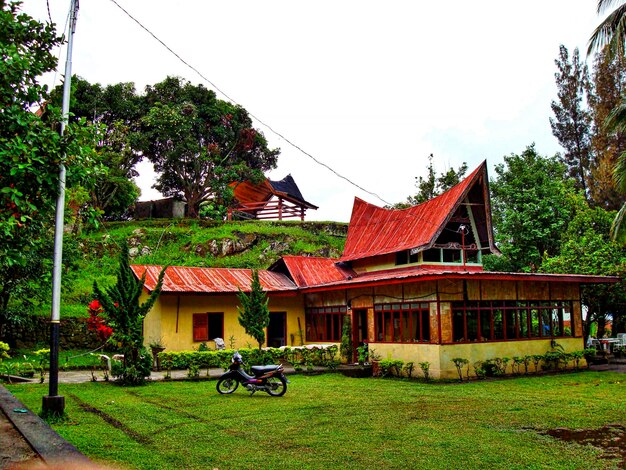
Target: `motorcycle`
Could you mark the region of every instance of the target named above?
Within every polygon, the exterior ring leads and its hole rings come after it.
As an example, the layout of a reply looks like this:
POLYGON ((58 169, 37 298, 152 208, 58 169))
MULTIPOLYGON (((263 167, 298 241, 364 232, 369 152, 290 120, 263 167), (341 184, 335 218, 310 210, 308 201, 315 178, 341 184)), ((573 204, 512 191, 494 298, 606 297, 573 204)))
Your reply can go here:
POLYGON ((228 370, 218 380, 216 387, 217 391, 221 394, 231 394, 237 389, 240 383, 249 391, 253 394, 257 391, 264 391, 273 396, 281 396, 285 394, 287 390, 288 379, 284 376, 284 369, 282 365, 252 366, 250 369, 253 375, 247 374, 243 367, 243 360, 241 355, 235 351, 228 370))

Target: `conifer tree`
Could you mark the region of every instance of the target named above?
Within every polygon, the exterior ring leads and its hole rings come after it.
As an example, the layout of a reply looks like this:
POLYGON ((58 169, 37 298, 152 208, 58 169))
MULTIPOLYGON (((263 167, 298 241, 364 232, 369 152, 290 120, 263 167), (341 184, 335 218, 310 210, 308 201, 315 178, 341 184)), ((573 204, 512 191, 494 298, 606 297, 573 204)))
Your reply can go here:
POLYGON ((248 294, 239 289, 238 297, 242 307, 238 307, 239 312, 238 321, 248 335, 252 336, 258 343, 260 349, 265 340, 265 329, 269 324, 269 311, 268 304, 269 300, 260 283, 258 272, 257 270, 252 270, 252 280, 250 288, 250 293, 248 294))
POLYGON ((112 342, 117 344, 124 357, 123 366, 117 373, 114 372, 120 382, 126 385, 138 385, 144 383, 145 377, 150 375, 151 360, 149 355, 143 346, 143 320, 154 304, 160 294, 166 267, 161 271, 156 286, 146 301, 142 303, 139 302, 145 282, 146 273, 140 279, 136 278, 130 267, 128 244, 124 241, 121 248, 116 284, 108 288, 101 289, 94 280, 94 297, 101 303, 109 327, 113 328, 112 342))

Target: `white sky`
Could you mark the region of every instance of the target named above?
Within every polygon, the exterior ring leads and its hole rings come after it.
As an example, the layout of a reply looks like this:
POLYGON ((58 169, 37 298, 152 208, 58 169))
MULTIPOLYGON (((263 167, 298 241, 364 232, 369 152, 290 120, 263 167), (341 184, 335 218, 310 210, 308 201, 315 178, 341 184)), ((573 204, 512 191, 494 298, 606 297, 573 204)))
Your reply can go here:
MULTIPOLYGON (((115 0, 121 6, 228 95, 281 134, 341 174, 390 203, 400 202, 415 191, 415 177, 426 175, 427 157, 432 152, 438 173, 467 161, 470 172, 486 158, 492 178, 494 165, 502 162, 502 156, 520 152, 534 141, 540 154, 551 155, 561 150, 549 127, 550 104, 556 97, 554 60, 562 43, 571 51, 578 46, 584 58, 588 38, 598 22, 595 0, 531 0, 516 2, 499 0, 428 2, 417 0, 370 1, 366 0, 253 0, 215 1, 115 0)), ((135 82, 138 91, 173 74, 212 88, 127 16, 110 0, 81 0, 73 56, 73 72, 93 83, 135 82)), ((342 180, 257 123, 273 147, 281 147, 278 168, 268 175, 277 180, 291 173, 306 199, 320 208, 307 214, 309 220, 348 221, 355 195, 380 206, 385 203, 342 180)), ((151 187, 154 176, 149 164, 139 167, 142 200, 160 197, 151 187)), ((49 0, 52 20, 62 29, 69 11, 70 0, 49 0)), ((47 20, 46 0, 25 0, 23 10, 41 20, 47 20)), ((64 70, 63 50, 59 67, 64 70)))

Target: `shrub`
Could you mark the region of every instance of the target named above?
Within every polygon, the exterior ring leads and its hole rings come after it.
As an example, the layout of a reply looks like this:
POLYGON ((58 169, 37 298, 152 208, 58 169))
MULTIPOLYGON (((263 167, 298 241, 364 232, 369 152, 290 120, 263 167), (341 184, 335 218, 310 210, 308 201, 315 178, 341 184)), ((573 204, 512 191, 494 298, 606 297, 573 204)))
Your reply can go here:
POLYGON ((430 377, 429 374, 430 362, 426 361, 422 362, 417 363, 422 371, 425 380, 428 381, 430 377))
POLYGON ((451 360, 454 364, 456 368, 459 375, 460 381, 463 381, 463 370, 462 370, 465 365, 469 364, 469 360, 468 360, 464 358, 456 357, 458 358, 452 358, 451 360))
POLYGON ((387 377, 394 376, 398 377, 401 376, 401 372, 404 362, 401 360, 387 359, 385 360, 381 360, 379 364, 382 377, 387 377))

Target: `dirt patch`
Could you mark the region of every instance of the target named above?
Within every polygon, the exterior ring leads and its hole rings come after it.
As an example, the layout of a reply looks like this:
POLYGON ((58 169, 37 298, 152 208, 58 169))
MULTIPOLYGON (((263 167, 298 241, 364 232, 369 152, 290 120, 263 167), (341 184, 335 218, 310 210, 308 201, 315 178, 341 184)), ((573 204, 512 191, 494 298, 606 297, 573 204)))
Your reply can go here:
POLYGON ((602 458, 609 459, 619 459, 621 468, 626 468, 626 428, 618 424, 611 424, 595 429, 589 429, 573 430, 565 428, 558 428, 539 432, 543 435, 548 435, 566 442, 572 442, 584 445, 590 445, 599 448, 603 450, 602 458))
POLYGON ((149 445, 153 443, 151 439, 136 432, 118 420, 109 415, 103 411, 93 407, 86 403, 76 396, 70 393, 68 397, 73 398, 83 411, 95 414, 111 425, 125 433, 129 437, 140 444, 149 445))

